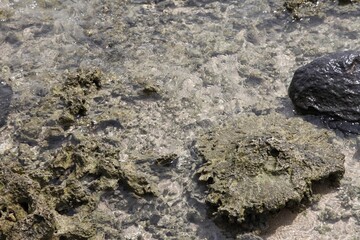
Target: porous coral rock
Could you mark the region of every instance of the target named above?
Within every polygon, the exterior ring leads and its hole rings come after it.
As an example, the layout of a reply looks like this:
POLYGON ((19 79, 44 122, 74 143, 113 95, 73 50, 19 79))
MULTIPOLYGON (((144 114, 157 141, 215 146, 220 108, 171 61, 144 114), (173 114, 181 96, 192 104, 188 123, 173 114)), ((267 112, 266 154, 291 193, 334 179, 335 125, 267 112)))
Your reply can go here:
POLYGON ((208 183, 209 193, 206 200, 216 207, 216 215, 225 216, 232 220, 242 223, 261 214, 276 211, 289 205, 295 205, 312 197, 312 182, 328 179, 337 182, 344 174, 344 157, 340 150, 331 142, 335 135, 326 130, 320 129, 298 118, 287 119, 279 114, 272 114, 260 116, 249 115, 242 117, 232 124, 226 127, 220 127, 202 136, 196 144, 196 148, 199 156, 204 159, 205 163, 198 171, 200 180, 208 183))

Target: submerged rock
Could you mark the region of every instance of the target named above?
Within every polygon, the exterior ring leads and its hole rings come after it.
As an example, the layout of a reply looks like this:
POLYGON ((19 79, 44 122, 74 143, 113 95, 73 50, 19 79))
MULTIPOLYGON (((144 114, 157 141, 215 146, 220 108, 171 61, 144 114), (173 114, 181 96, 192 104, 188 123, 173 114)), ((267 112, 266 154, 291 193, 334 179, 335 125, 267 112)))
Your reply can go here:
MULTIPOLYGON (((98 97, 101 90, 102 73, 96 70, 92 71, 79 69, 77 72, 68 74, 63 85, 53 87, 49 93, 41 99, 40 103, 30 109, 30 118, 18 122, 18 127, 13 136, 14 146, 11 150, 7 150, 0 154, 0 239, 104 239, 104 229, 109 229, 110 216, 101 205, 103 196, 118 191, 123 191, 135 198, 151 198, 159 193, 157 186, 157 178, 145 173, 137 166, 138 155, 134 154, 131 161, 122 161, 119 146, 102 135, 87 134, 96 127, 100 128, 115 127, 121 128, 117 115, 105 113, 98 111, 94 114, 95 109, 99 109, 94 98, 98 97), (77 125, 81 126, 81 130, 76 129, 77 125), (86 127, 88 132, 84 134, 86 127)), ((0 101, 3 93, 11 93, 11 89, 0 88, 0 101)), ((113 232, 113 239, 121 239, 121 231, 113 232)), ((117 113, 122 111, 117 109, 117 113)))
POLYGON ((289 95, 294 105, 300 110, 305 113, 315 113, 322 114, 341 119, 351 121, 360 121, 360 52, 354 51, 333 53, 316 59, 310 63, 296 70, 289 88, 289 95))
POLYGON ((0 239, 102 239, 103 230, 102 219, 107 217, 97 210, 103 194, 108 193, 120 188, 129 189, 138 197, 145 195, 155 195, 159 192, 156 185, 147 174, 141 172, 132 161, 125 163, 119 161, 117 149, 100 142, 100 140, 89 140, 83 139, 78 145, 67 145, 50 155, 50 154, 37 158, 31 154, 31 150, 27 144, 22 144, 17 153, 9 153, 2 155, 0 181, 0 239), (41 167, 37 166, 39 159, 46 156, 47 160, 41 167))
POLYGON ((272 5, 273 4, 277 5, 282 3, 282 7, 278 6, 277 10, 281 10, 279 12, 285 13, 289 16, 295 21, 302 21, 308 23, 316 24, 322 23, 324 19, 330 16, 339 15, 344 15, 349 16, 349 14, 358 14, 358 6, 359 0, 346 0, 330 1, 308 0, 283 0, 281 1, 273 1, 272 5), (285 9, 287 11, 281 11, 285 9))
POLYGON ((209 193, 206 200, 215 207, 215 216, 224 216, 231 220, 239 223, 260 222, 259 218, 270 212, 276 211, 287 206, 295 206, 306 200, 311 200, 313 183, 325 179, 337 182, 344 174, 344 156, 335 145, 330 142, 334 136, 330 131, 318 129, 309 123, 298 118, 286 119, 277 113, 261 116, 246 116, 239 119, 231 126, 216 129, 200 138, 196 145, 196 150, 205 163, 198 171, 200 175, 199 179, 208 183, 209 193))
POLYGON ((59 119, 60 122, 63 122, 65 129, 74 122, 69 115, 70 114, 75 117, 79 117, 86 116, 88 111, 89 106, 89 102, 91 98, 91 94, 100 90, 102 86, 103 73, 99 69, 91 70, 86 70, 80 68, 74 73, 70 73, 67 77, 63 87, 58 93, 64 105, 67 110, 64 114, 65 116, 68 115, 65 119, 59 119))
POLYGON ((4 125, 5 125, 7 116, 9 112, 9 109, 13 92, 12 93, 12 88, 8 85, 4 83, 0 82, 0 127, 4 125))
POLYGON ((317 14, 317 0, 286 0, 284 3, 284 7, 289 11, 294 19, 300 19, 306 16, 311 16, 317 14))

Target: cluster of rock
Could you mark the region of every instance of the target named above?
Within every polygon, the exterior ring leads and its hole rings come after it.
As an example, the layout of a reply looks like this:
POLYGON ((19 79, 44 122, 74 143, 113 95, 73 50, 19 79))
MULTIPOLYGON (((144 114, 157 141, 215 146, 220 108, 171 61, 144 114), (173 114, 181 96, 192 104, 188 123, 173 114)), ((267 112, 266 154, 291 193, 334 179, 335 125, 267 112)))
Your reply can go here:
MULTIPOLYGON (((84 136, 75 130, 71 135, 66 135, 65 131, 77 124, 87 113, 90 101, 101 88, 101 71, 80 71, 67 77, 62 88, 52 89, 48 102, 37 109, 37 116, 17 130, 15 135, 20 145, 15 151, 8 151, 2 156, 0 182, 0 239, 49 239, 55 237, 62 239, 89 239, 101 237, 96 231, 102 228, 100 223, 103 216, 95 210, 104 191, 113 191, 120 186, 125 187, 139 196, 147 194, 157 195, 158 191, 155 184, 131 162, 119 162, 119 151, 113 146, 95 137, 84 136), (54 151, 44 152, 37 156, 31 153, 31 146, 39 145, 48 149, 54 147, 54 151), (41 126, 55 124, 47 134, 42 133, 41 126), (43 138, 45 145, 40 145, 39 139, 43 138), (50 142, 60 142, 55 148, 50 142), (52 114, 52 108, 59 112, 52 114)), ((315 182, 326 180, 337 183, 344 174, 344 156, 332 140, 336 137, 331 131, 320 129, 299 118, 295 117, 288 119, 279 114, 270 113, 266 115, 244 115, 222 127, 216 128, 198 138, 195 148, 197 154, 205 162, 197 171, 200 181, 206 182, 209 190, 207 200, 215 209, 214 216, 225 217, 231 221, 253 227, 270 213, 278 211, 283 208, 297 206, 312 199, 312 187, 315 182)), ((329 55, 319 58, 297 70, 289 88, 289 95, 295 106, 302 112, 323 114, 349 121, 360 121, 360 115, 360 53, 348 51, 329 55)), ((12 92, 8 85, 2 84, 0 88, 0 124, 4 125, 10 104, 12 92)), ((156 162, 165 165, 175 157, 159 157, 156 162)), ((154 91, 152 87, 143 91, 151 95, 154 91)))
MULTIPOLYGON (((6 151, 1 155, 0 168, 0 239, 95 239, 104 238, 103 222, 110 221, 107 215, 96 209, 104 193, 114 191, 120 187, 138 196, 158 194, 157 187, 146 174, 138 170, 133 161, 121 162, 118 148, 99 137, 93 136, 84 136, 81 130, 74 130, 69 133, 64 131, 72 126, 81 124, 90 106, 89 102, 94 98, 101 87, 102 75, 98 70, 85 71, 80 70, 67 76, 62 87, 52 89, 51 93, 45 97, 44 103, 33 109, 34 116, 18 128, 14 135, 17 146, 10 151, 6 151), (40 153, 35 151, 34 147, 41 149, 40 153)), ((4 121, 7 114, 11 98, 11 88, 4 84, 0 90, 0 106, 3 112, 2 121, 4 121)), ((117 238, 122 234, 115 232, 112 237, 117 238)))

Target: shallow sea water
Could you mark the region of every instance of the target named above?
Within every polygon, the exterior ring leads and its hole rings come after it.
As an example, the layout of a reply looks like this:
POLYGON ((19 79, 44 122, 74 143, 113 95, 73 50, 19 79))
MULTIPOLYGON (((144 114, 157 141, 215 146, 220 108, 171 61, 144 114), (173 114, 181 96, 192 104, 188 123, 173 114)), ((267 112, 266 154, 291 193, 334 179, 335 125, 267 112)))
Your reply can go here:
MULTIPOLYGON (((119 161, 130 161, 134 158, 145 158, 139 165, 143 171, 154 175, 160 191, 158 198, 137 198, 121 190, 105 195, 97 210, 109 215, 108 229, 121 232, 124 239, 234 239, 234 236, 216 226, 209 215, 205 202, 206 187, 198 184, 194 172, 201 162, 192 155, 191 148, 198 133, 248 112, 263 114, 275 111, 290 117, 295 114, 286 92, 295 69, 317 57, 327 53, 342 50, 357 50, 360 42, 359 33, 360 25, 359 4, 340 6, 334 1, 320 17, 305 18, 295 22, 282 7, 283 1, 228 0, 224 1, 200 0, 167 0, 163 1, 141 0, 113 1, 104 0, 60 1, 55 0, 21 1, 0 0, 0 10, 1 80, 12 86, 14 92, 13 105, 7 124, 2 130, 0 152, 17 148, 17 143, 12 134, 18 125, 32 117, 32 109, 38 105, 51 88, 63 82, 65 73, 79 68, 100 68, 107 77, 101 92, 101 107, 106 106, 109 113, 126 110, 126 116, 120 117, 122 129, 108 128, 103 131, 90 132, 87 126, 78 126, 67 131, 79 131, 118 141, 121 154, 119 161), (173 167, 154 172, 146 161, 146 156, 173 154, 178 154, 178 159, 173 167), (141 88, 148 86, 156 88, 160 98, 141 96, 141 88)), ((346 159, 346 173, 339 189, 326 192, 319 201, 299 214, 281 212, 271 221, 262 235, 266 239, 360 239, 360 166, 356 136, 347 136, 337 131, 346 159)), ((108 114, 104 109, 97 109, 94 102, 94 110, 89 112, 89 118, 98 114, 108 114)), ((34 146, 34 152, 40 151, 34 146)))

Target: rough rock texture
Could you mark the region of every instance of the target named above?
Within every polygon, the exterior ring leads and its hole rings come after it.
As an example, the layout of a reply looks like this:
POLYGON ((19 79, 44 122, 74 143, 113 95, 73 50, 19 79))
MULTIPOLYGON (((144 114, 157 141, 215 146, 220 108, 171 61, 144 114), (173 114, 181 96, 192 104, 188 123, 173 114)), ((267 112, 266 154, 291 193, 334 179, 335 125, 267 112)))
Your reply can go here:
POLYGON ((9 112, 9 109, 13 92, 10 86, 0 81, 0 127, 4 125, 6 121, 7 116, 9 112))
MULTIPOLYGON (((62 239, 104 239, 104 229, 111 220, 108 215, 103 213, 100 206, 102 196, 121 189, 139 198, 144 195, 153 196, 158 194, 157 185, 151 180, 155 178, 142 172, 135 164, 136 158, 129 161, 121 161, 119 146, 106 139, 93 135, 87 135, 80 130, 64 131, 84 121, 97 120, 91 127, 106 128, 108 124, 102 120, 105 116, 88 120, 86 112, 97 104, 92 99, 98 97, 102 75, 98 70, 84 70, 80 69, 76 72, 68 74, 62 86, 56 87, 47 95, 42 103, 32 109, 35 116, 18 128, 15 134, 18 143, 16 147, 1 154, 0 169, 0 239, 62 239), (96 126, 102 123, 106 126, 96 126)), ((110 239, 121 239, 121 232, 112 234, 110 239)), ((116 121, 108 119, 111 125, 117 126, 116 121)), ((113 233, 107 229, 107 234, 113 233)))
MULTIPOLYGON (((34 154, 34 158, 21 158, 35 167, 52 160, 45 155, 63 149, 63 144, 78 139, 80 132, 86 140, 92 140, 114 146, 119 150, 119 158, 122 163, 136 159, 136 172, 146 173, 146 179, 158 178, 155 182, 161 192, 158 197, 137 197, 127 190, 118 189, 103 196, 98 207, 108 218, 101 221, 108 227, 101 233, 108 234, 104 239, 118 239, 119 234, 125 239, 231 239, 208 217, 204 204, 203 184, 198 185, 192 176, 200 159, 194 159, 189 145, 201 131, 245 113, 252 112, 261 115, 274 111, 278 111, 289 116, 293 115, 291 102, 287 95, 287 87, 296 68, 325 53, 346 49, 358 49, 360 36, 360 4, 350 4, 339 7, 337 1, 319 1, 318 9, 323 18, 312 17, 312 10, 299 21, 293 21, 292 16, 283 6, 285 0, 269 1, 247 0, 240 1, 190 0, 134 0, 122 1, 104 0, 70 1, 48 0, 24 0, 20 1, 1 1, 0 14, 1 78, 9 82, 14 91, 8 123, 1 133, 0 159, 5 151, 16 151, 20 141, 21 147, 28 145, 26 151, 34 154), (65 70, 72 71, 79 67, 101 69, 104 75, 99 91, 94 83, 89 90, 77 83, 72 89, 62 85, 68 79, 62 75, 65 70), (179 158, 163 157, 156 161, 143 155, 166 156, 175 152, 179 158), (57 98, 52 96, 56 87, 62 91, 57 98), (76 103, 79 108, 71 108, 67 103, 76 103), (85 103, 75 100, 76 96, 85 99, 85 103)), ((289 225, 283 225, 277 229, 284 237, 272 236, 268 239, 331 239, 345 236, 358 237, 359 227, 352 218, 348 221, 342 221, 337 228, 314 217, 289 225), (314 226, 330 226, 332 231, 320 236, 314 226)), ((360 186, 357 172, 352 175, 352 185, 360 186)), ((307 209, 313 216, 320 211, 316 209, 307 209)), ((351 169, 360 170, 360 165, 350 165, 351 169)), ((360 203, 354 200, 354 209, 360 203)), ((61 233, 66 236, 71 239, 70 233, 61 233)), ((328 204, 338 201, 335 197, 328 204)))
MULTIPOLYGON (((359 0, 346 0, 330 1, 308 0, 285 0, 281 1, 273 1, 273 4, 277 5, 278 4, 283 3, 283 8, 288 12, 292 19, 296 21, 299 20, 312 19, 318 22, 323 20, 333 14, 338 14, 347 13, 352 14, 354 9, 354 13, 356 14, 356 10, 358 10, 358 6, 359 0)), ((281 8, 278 9, 281 11, 281 8)))
POLYGON ((311 16, 317 14, 318 10, 317 8, 318 4, 317 5, 317 0, 289 0, 284 2, 284 6, 291 14, 294 19, 300 19, 305 16, 311 16))
POLYGON ((298 118, 286 119, 278 113, 260 116, 247 116, 241 118, 231 126, 216 129, 200 138, 196 146, 199 155, 204 159, 205 163, 198 171, 200 175, 199 180, 208 182, 209 192, 207 201, 216 207, 216 215, 228 217, 230 221, 236 221, 240 223, 260 220, 256 217, 264 213, 275 211, 288 206, 294 206, 305 200, 310 200, 312 195, 312 183, 325 179, 337 182, 342 176, 344 172, 344 157, 336 146, 330 142, 334 135, 326 130, 320 130, 298 118), (300 130, 297 126, 302 126, 300 130))
POLYGON ((0 164, 2 171, 0 175, 0 239, 98 239, 103 235, 101 220, 104 216, 96 210, 102 194, 121 188, 129 189, 138 196, 157 193, 157 187, 149 181, 149 177, 137 170, 133 163, 120 163, 118 154, 115 148, 97 141, 82 139, 78 145, 69 144, 50 155, 41 156, 47 158, 48 162, 39 166, 39 159, 34 159, 27 144, 22 144, 17 152, 9 153, 2 157, 0 164))
POLYGON ((352 51, 347 51, 330 54, 316 59, 310 63, 296 70, 289 88, 289 95, 294 105, 301 110, 305 112, 315 113, 319 113, 350 121, 360 121, 360 52, 352 51))
POLYGON ((101 80, 102 78, 100 70, 93 70, 91 71, 82 69, 78 69, 78 70, 74 75, 73 73, 68 75, 62 90, 61 92, 65 94, 60 95, 62 100, 63 100, 64 104, 71 115, 75 116, 85 116, 87 111, 88 105, 87 95, 101 89, 101 80))

